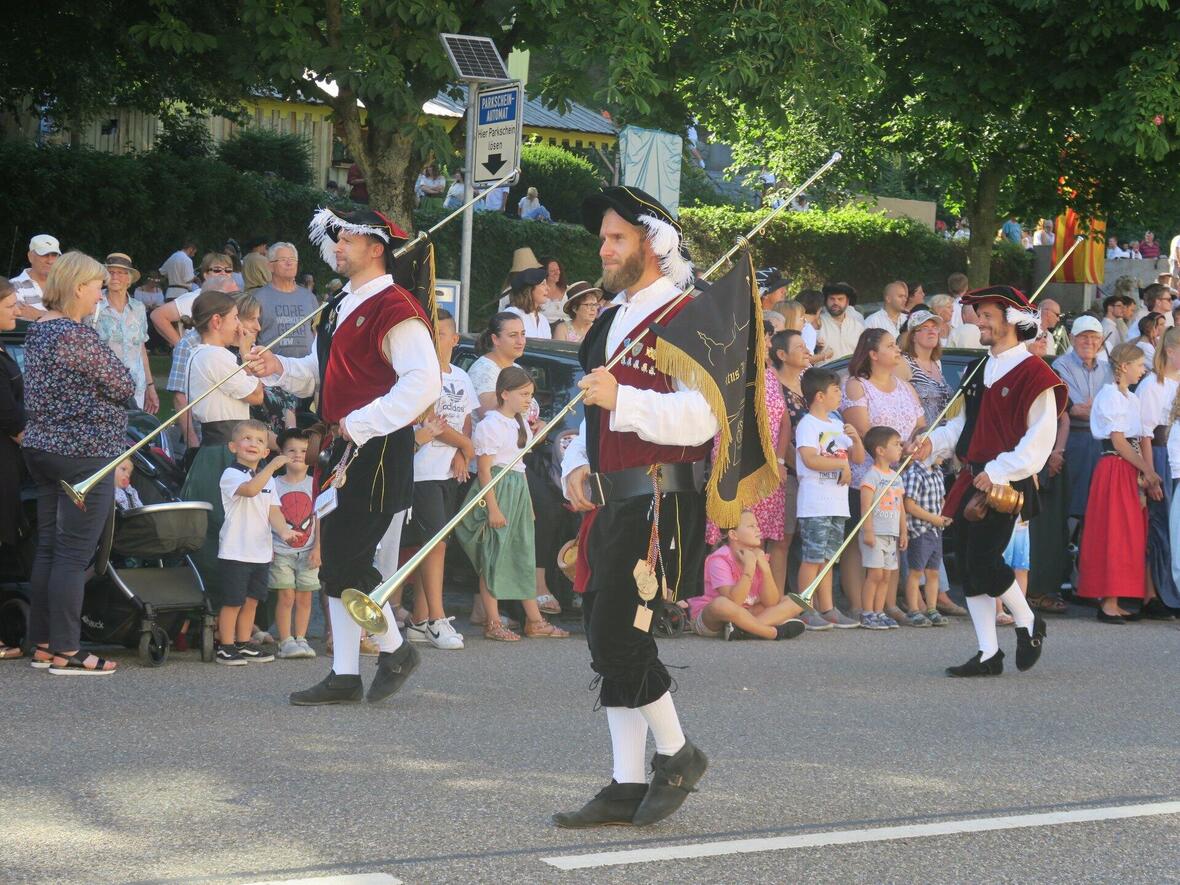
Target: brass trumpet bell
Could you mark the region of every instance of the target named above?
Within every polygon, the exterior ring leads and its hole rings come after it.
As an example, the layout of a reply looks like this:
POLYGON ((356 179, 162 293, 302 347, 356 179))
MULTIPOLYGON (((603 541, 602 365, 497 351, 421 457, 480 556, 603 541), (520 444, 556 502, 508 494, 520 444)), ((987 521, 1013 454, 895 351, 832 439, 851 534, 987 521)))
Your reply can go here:
POLYGON ((370 634, 384 634, 389 628, 389 623, 381 607, 367 595, 356 589, 345 589, 341 596, 341 601, 352 619, 370 634))

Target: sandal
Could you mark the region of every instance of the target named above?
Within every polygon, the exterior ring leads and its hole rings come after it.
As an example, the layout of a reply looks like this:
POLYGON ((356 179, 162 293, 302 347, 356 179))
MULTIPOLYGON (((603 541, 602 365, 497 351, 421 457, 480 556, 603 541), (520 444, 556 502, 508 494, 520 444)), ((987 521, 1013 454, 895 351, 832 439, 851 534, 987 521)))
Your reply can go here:
POLYGON ((81 675, 92 676, 109 675, 115 672, 117 664, 92 654, 82 656, 78 653, 68 656, 61 655, 55 653, 48 672, 53 675, 81 675), (87 667, 85 662, 90 658, 94 658, 95 662, 92 667, 87 667), (60 660, 64 660, 66 664, 56 664, 60 660))
POLYGON ((1068 612, 1068 605, 1062 597, 1058 594, 1052 593, 1037 596, 1031 595, 1026 598, 1032 610, 1048 613, 1062 614, 1068 612))
POLYGON ((526 638, 566 638, 570 636, 569 632, 562 629, 543 618, 539 622, 527 621, 524 630, 524 634, 526 638))
POLYGON ((35 669, 48 669, 52 663, 53 655, 47 648, 36 646, 33 651, 33 657, 30 666, 35 669))
POLYGON ((556 597, 551 594, 543 594, 536 597, 536 601, 542 613, 550 615, 558 615, 562 613, 562 608, 556 597))
POLYGON ((996 626, 1012 626, 1014 623, 1014 618, 1006 612, 997 613, 996 620, 996 626))
POLYGON ((515 642, 520 641, 521 637, 517 634, 506 628, 502 623, 497 622, 493 622, 485 627, 484 637, 489 640, 507 642, 515 642))
POLYGON ((24 656, 24 650, 18 647, 11 647, 1 644, 0 645, 0 660, 17 659, 24 656))

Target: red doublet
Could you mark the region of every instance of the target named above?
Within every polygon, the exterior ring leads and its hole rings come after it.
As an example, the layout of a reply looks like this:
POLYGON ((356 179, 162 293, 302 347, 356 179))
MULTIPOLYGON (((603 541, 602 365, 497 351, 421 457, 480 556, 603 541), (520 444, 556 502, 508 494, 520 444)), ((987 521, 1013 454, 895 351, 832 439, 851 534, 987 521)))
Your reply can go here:
POLYGON ((384 355, 383 342, 389 331, 403 322, 418 319, 430 330, 430 321, 422 307, 412 295, 400 286, 392 285, 362 302, 335 328, 324 374, 321 396, 321 414, 326 422, 337 423, 349 414, 388 393, 399 377, 384 355))
MULTIPOLYGON (((1035 401, 1045 390, 1054 389, 1058 414, 1066 407, 1067 391, 1060 379, 1042 359, 1031 355, 1011 369, 990 387, 984 387, 978 414, 973 426, 966 453, 966 462, 981 467, 1003 453, 1014 450, 1028 430, 1028 413, 1035 401)), ((971 485, 972 474, 965 469, 959 475, 947 498, 943 513, 954 517, 961 501, 971 485)))
MULTIPOLYGON (((657 444, 643 439, 634 432, 618 432, 610 429, 609 414, 603 414, 599 426, 596 471, 606 473, 641 466, 646 467, 659 463, 663 464, 700 461, 708 456, 712 447, 712 440, 697 446, 673 446, 657 444)), ((658 309, 624 339, 621 348, 626 354, 610 371, 620 385, 663 393, 675 392, 674 379, 658 370, 655 365, 655 351, 657 340, 649 324, 662 311, 658 309)), ((662 324, 667 325, 687 303, 687 299, 678 304, 662 319, 662 324)), ((607 360, 614 354, 606 354, 607 360)))

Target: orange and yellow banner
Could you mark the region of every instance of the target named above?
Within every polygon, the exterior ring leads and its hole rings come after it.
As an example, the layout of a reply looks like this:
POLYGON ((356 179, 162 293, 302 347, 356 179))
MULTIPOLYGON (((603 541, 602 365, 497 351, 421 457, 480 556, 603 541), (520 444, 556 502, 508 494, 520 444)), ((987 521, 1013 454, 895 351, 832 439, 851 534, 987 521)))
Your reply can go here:
POLYGON ((1081 220, 1074 210, 1069 209, 1055 219, 1055 240, 1052 250, 1052 262, 1054 266, 1079 234, 1087 237, 1086 241, 1078 247, 1052 278, 1058 283, 1077 283, 1100 284, 1104 283, 1105 249, 1105 221, 1092 219, 1088 221, 1088 228, 1083 229, 1081 220))

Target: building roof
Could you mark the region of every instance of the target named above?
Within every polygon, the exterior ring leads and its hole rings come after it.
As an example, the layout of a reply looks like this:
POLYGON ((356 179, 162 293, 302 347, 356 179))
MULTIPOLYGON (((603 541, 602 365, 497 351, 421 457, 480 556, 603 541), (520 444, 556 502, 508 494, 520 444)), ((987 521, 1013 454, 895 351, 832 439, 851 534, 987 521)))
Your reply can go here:
MULTIPOLYGON (((609 119, 573 101, 566 113, 546 107, 539 98, 530 97, 526 94, 524 113, 524 125, 530 127, 609 136, 614 138, 619 130, 609 119)), ((460 97, 456 99, 441 91, 423 106, 424 111, 433 116, 461 117, 465 114, 467 92, 465 84, 456 87, 460 97)))

